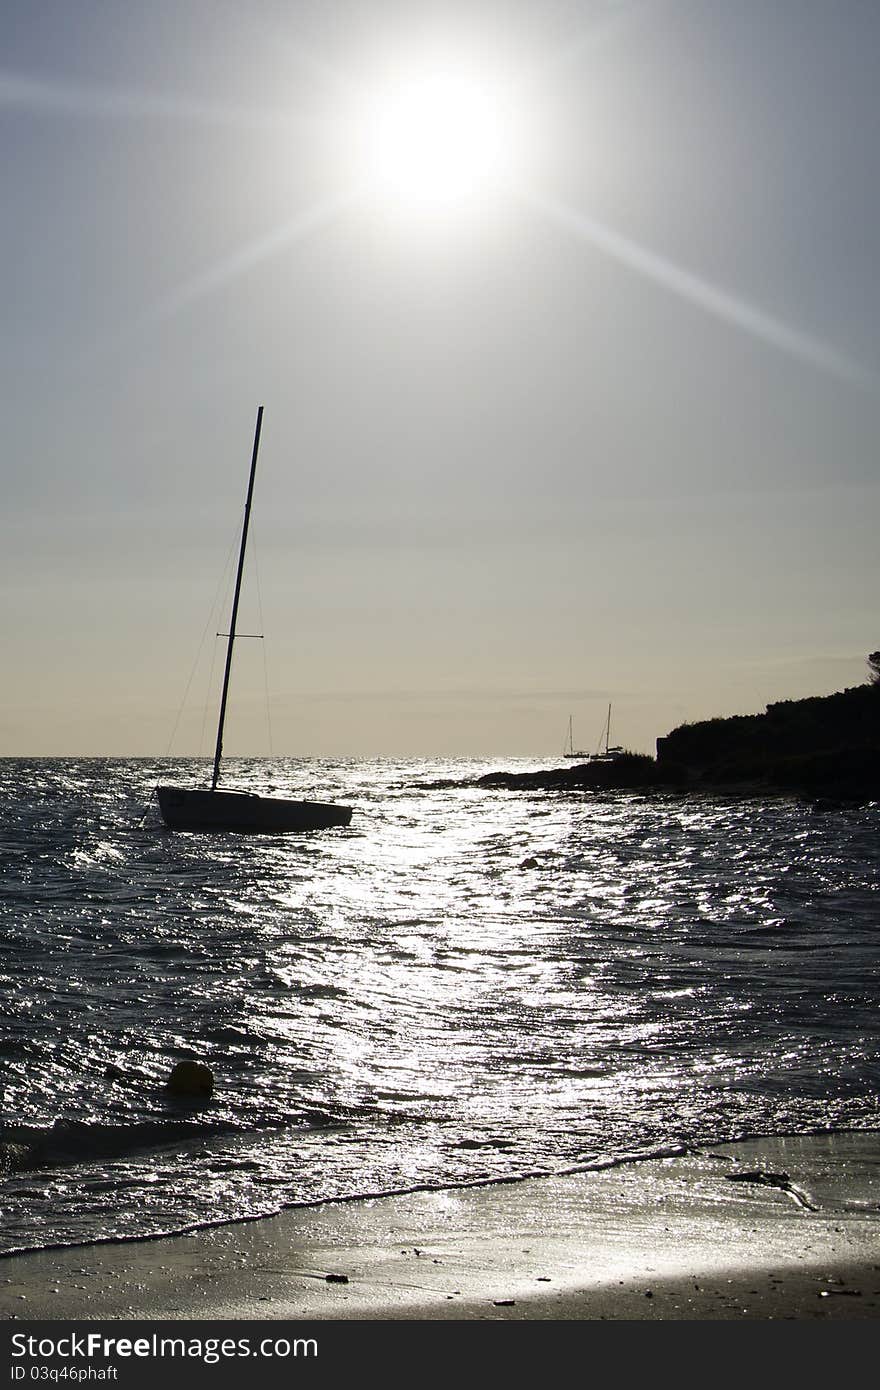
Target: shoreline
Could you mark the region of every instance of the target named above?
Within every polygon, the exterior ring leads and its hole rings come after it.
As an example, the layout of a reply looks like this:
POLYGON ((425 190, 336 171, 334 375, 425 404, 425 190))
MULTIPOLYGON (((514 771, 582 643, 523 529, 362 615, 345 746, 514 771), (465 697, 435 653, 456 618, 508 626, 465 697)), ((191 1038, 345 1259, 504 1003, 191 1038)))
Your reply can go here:
POLYGON ((739 1141, 671 1157, 489 1185, 424 1191, 288 1209, 272 1216, 144 1240, 83 1245, 0 1256, 0 1317, 9 1320, 518 1320, 873 1319, 880 1316, 880 1132, 848 1131, 739 1141))
POLYGON ((630 795, 671 797, 682 800, 705 797, 739 800, 765 799, 774 801, 791 800, 821 809, 856 809, 874 804, 880 797, 876 778, 865 782, 830 780, 811 782, 775 780, 758 776, 728 776, 717 778, 695 774, 688 776, 659 771, 648 755, 631 755, 653 764, 650 768, 637 766, 621 772, 612 766, 597 770, 584 763, 562 768, 556 766, 522 772, 499 770, 464 779, 435 779, 428 782, 412 784, 413 788, 429 790, 502 791, 530 794, 630 795))

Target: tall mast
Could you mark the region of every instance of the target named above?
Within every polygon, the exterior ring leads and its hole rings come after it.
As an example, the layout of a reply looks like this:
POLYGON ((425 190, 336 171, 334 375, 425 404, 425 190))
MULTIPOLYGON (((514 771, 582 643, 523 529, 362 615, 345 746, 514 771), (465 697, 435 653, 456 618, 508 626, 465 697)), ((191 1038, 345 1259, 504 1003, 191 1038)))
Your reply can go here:
POLYGON ((216 790, 218 784, 222 749, 223 734, 237 618, 252 500, 263 412, 262 404, 258 409, 241 539, 233 603, 230 622, 216 744, 211 789, 216 790))
POLYGON ((606 737, 605 748, 606 756, 609 750, 610 736, 611 705, 609 702, 606 729, 606 737))

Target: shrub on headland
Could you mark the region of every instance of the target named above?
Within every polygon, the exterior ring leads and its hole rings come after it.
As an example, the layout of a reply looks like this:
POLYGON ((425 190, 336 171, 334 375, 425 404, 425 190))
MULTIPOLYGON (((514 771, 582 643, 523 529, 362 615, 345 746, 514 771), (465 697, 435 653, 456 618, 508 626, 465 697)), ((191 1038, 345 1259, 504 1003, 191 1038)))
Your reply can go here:
MULTIPOLYGON (((773 788, 832 796, 867 798, 880 797, 880 681, 873 674, 870 683, 825 696, 778 702, 768 706, 764 714, 710 720, 679 726, 657 743, 658 767, 677 768, 693 784, 726 786, 751 783, 773 788)), ((875 657, 880 673, 880 652, 867 659, 873 673, 875 657)))

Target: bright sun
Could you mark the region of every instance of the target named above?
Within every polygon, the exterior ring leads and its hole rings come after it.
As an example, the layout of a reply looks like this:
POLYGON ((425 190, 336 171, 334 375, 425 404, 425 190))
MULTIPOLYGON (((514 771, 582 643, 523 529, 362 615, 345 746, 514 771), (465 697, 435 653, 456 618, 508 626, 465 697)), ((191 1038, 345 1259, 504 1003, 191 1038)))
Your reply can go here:
POLYGON ((430 68, 374 86, 358 114, 359 164, 365 184, 383 199, 410 211, 431 213, 456 207, 486 196, 501 184, 511 165, 511 126, 500 92, 474 75, 451 67, 430 68))

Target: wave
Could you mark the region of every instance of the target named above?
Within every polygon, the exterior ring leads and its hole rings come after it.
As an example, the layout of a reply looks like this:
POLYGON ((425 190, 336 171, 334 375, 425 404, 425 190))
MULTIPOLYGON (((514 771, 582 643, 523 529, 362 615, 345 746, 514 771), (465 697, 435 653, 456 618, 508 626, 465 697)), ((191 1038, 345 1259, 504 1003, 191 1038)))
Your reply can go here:
MULTIPOLYGON (((649 1162, 690 1156, 703 1157, 734 1168, 724 1175, 732 1182, 780 1188, 794 1198, 797 1205, 807 1210, 817 1210, 814 1201, 785 1173, 756 1169, 735 1169, 735 1155, 712 1152, 718 1145, 731 1146, 762 1141, 869 1134, 880 1135, 875 1124, 850 1126, 811 1126, 801 1130, 749 1130, 696 1144, 678 1140, 614 1152, 582 1154, 576 1161, 553 1167, 525 1167, 513 1172, 457 1180, 453 1179, 361 1188, 319 1198, 281 1200, 257 1212, 243 1212, 187 1222, 163 1223, 160 1227, 123 1234, 101 1235, 85 1239, 61 1239, 13 1246, 0 1251, 0 1261, 32 1253, 67 1249, 149 1242, 263 1220, 287 1210, 313 1210, 327 1206, 342 1206, 426 1193, 442 1193, 511 1186, 533 1180, 576 1176, 581 1174, 633 1167, 649 1162)), ((1 1144, 9 1131, 0 1131, 1 1144)))

